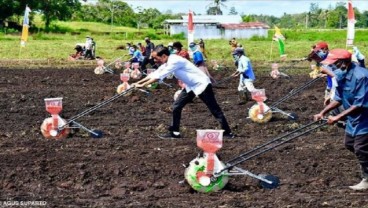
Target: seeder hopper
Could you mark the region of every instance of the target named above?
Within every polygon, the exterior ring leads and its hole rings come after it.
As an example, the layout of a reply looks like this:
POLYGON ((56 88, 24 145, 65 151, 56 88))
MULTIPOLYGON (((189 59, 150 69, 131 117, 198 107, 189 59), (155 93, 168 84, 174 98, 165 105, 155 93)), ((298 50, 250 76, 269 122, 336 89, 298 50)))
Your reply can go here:
POLYGON ((251 91, 252 97, 252 99, 256 101, 257 103, 250 108, 248 112, 249 116, 249 118, 253 121, 257 123, 265 123, 271 120, 273 113, 280 113, 288 118, 288 119, 293 120, 297 120, 298 118, 297 114, 292 112, 293 113, 288 113, 284 111, 277 107, 279 105, 287 100, 293 96, 304 90, 314 83, 323 78, 324 77, 318 77, 309 81, 303 85, 297 88, 292 90, 287 94, 272 104, 268 106, 264 102, 267 98, 264 89, 258 89, 252 92, 251 91))
POLYGON ((185 170, 184 175, 187 183, 196 191, 205 193, 218 191, 224 188, 228 182, 230 176, 246 175, 259 180, 259 184, 262 188, 269 189, 273 189, 279 187, 280 181, 277 176, 266 174, 255 174, 245 169, 238 167, 240 164, 257 157, 267 152, 319 128, 320 128, 328 123, 324 120, 322 121, 315 121, 301 127, 283 135, 275 138, 248 151, 226 162, 222 162, 217 156, 216 153, 222 146, 222 138, 223 130, 197 130, 197 146, 203 150, 204 152, 202 156, 198 156, 189 163, 185 170))

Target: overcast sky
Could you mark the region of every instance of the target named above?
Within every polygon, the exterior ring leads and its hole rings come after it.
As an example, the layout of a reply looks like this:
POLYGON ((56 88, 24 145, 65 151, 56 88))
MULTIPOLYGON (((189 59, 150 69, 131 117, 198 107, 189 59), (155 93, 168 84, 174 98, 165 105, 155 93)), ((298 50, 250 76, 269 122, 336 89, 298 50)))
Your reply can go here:
MULTIPOLYGON (((311 3, 317 3, 321 9, 327 9, 331 4, 334 8, 337 2, 347 2, 347 0, 313 0, 315 1, 307 0, 227 0, 223 3, 226 7, 222 7, 223 13, 228 15, 230 7, 234 7, 239 14, 260 14, 273 15, 279 17, 286 13, 290 14, 308 11, 311 3)), ((191 10, 198 14, 205 14, 208 7, 214 0, 123 0, 127 3, 134 9, 138 7, 147 8, 155 8, 162 12, 170 10, 174 13, 185 13, 191 10)), ((368 10, 368 0, 353 0, 353 6, 359 8, 360 11, 364 11, 368 10)))

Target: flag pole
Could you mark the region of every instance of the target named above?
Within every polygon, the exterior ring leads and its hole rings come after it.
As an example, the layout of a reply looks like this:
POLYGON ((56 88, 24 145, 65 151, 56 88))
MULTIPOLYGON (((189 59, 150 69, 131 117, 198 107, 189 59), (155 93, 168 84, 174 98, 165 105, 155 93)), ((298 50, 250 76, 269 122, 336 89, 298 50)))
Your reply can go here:
POLYGON ((22 46, 20 46, 19 49, 18 62, 19 63, 20 63, 20 59, 21 55, 22 46))
POLYGON ((273 45, 273 39, 271 39, 271 43, 270 52, 270 56, 269 61, 273 60, 272 59, 273 45))

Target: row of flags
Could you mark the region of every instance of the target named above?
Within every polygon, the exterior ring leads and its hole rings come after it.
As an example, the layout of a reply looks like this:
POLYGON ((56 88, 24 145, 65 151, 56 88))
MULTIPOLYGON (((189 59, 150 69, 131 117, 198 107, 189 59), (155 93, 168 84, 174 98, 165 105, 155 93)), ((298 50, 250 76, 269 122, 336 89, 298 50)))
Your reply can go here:
MULTIPOLYGON (((346 47, 351 46, 353 46, 355 35, 355 23, 356 23, 354 11, 352 3, 352 1, 350 0, 348 2, 348 17, 347 34, 346 47)), ((279 52, 281 60, 284 60, 286 57, 285 50, 285 46, 284 42, 285 38, 282 34, 280 29, 276 26, 273 28, 275 29, 275 33, 272 40, 277 42, 278 44, 279 52)), ((272 46, 271 49, 272 50, 272 46)), ((272 51, 271 52, 272 55, 272 51)))

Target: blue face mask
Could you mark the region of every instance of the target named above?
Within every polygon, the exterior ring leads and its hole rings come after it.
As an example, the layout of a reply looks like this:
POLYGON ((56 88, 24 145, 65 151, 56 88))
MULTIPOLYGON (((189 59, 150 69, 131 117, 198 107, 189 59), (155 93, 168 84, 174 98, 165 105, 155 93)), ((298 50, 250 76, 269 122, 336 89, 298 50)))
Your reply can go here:
POLYGON ((195 46, 191 47, 190 48, 191 51, 194 51, 198 48, 195 46))
POLYGON ((341 79, 345 78, 346 74, 347 74, 347 70, 343 70, 339 68, 333 71, 335 75, 337 80, 343 80, 341 79))
POLYGON ((317 52, 317 54, 321 59, 325 59, 327 57, 328 53, 321 50, 317 52))

